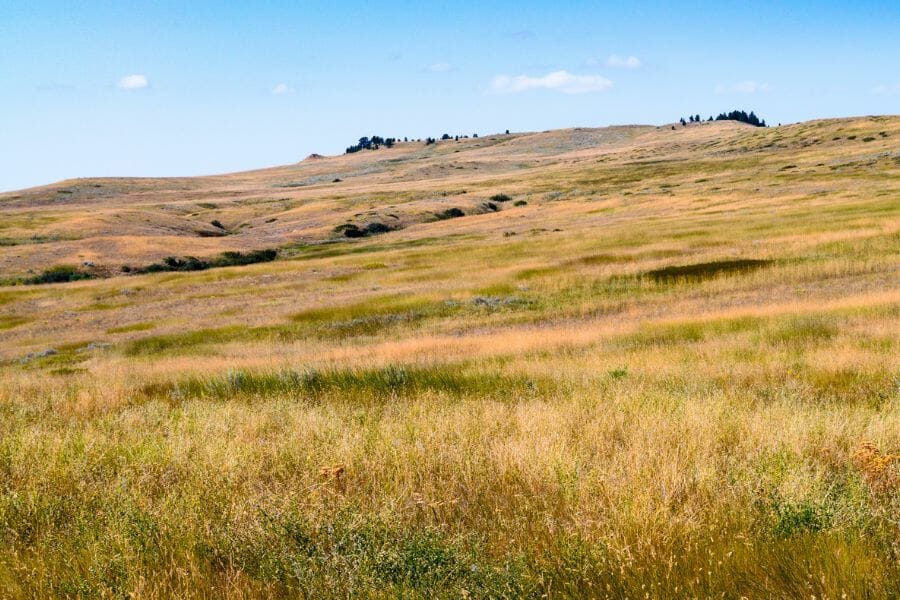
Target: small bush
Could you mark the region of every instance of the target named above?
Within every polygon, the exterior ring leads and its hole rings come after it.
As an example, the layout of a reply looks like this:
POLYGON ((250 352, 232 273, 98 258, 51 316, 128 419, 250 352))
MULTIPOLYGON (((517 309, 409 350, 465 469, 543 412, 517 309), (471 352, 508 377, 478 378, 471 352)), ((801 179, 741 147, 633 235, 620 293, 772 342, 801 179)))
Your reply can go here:
POLYGON ((609 370, 606 374, 612 379, 616 379, 616 380, 625 378, 628 374, 627 368, 623 367, 621 368, 617 368, 609 370))
POLYGON ((506 194, 500 193, 501 194, 496 194, 490 197, 491 201, 500 203, 505 202, 512 200, 510 196, 506 194))
POLYGON ((359 229, 356 225, 352 225, 343 229, 343 233, 345 237, 351 238, 355 238, 364 237, 367 233, 363 230, 359 229))
POLYGON ((225 226, 218 220, 212 220, 210 224, 215 227, 222 230, 226 230, 225 226))
POLYGON ((777 499, 773 503, 772 509, 774 514, 774 521, 772 525, 772 531, 777 537, 784 538, 808 532, 814 533, 820 531, 828 526, 829 516, 821 507, 804 502, 798 503, 785 502, 777 499))
POLYGON ((513 206, 519 207, 521 206, 525 206, 528 204, 527 201, 523 200, 518 200, 514 202, 513 206))
POLYGON ((347 223, 336 226, 333 231, 336 233, 342 233, 345 237, 352 238, 358 238, 386 233, 395 229, 381 222, 371 222, 363 228, 353 223, 347 223))
POLYGON ((482 204, 483 207, 487 210, 491 211, 495 211, 499 210, 498 206, 494 203, 492 202, 487 202, 482 204))
POLYGON ((457 207, 453 207, 436 214, 436 216, 439 220, 443 220, 462 217, 465 215, 464 211, 457 207))

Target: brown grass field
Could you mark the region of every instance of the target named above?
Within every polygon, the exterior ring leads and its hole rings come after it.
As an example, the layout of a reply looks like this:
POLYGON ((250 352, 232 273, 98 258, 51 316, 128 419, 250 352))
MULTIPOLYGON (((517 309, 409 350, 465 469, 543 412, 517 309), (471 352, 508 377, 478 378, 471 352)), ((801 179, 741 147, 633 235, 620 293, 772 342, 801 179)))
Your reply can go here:
POLYGON ((0 196, 0 598, 148 598, 900 598, 900 117, 859 117, 758 129, 731 122, 566 130, 398 146, 246 173, 181 179, 80 179, 0 196), (277 248, 277 260, 244 266, 134 274, 168 257, 212 256, 277 248), (93 279, 31 286, 29 279, 64 265, 93 279), (373 234, 351 239, 342 231, 350 225, 373 234))

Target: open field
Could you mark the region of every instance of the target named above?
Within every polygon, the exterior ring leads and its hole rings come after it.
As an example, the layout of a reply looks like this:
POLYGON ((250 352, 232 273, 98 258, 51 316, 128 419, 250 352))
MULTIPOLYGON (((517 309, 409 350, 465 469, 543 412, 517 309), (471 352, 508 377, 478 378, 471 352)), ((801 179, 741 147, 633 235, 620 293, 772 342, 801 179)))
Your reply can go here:
POLYGON ((680 128, 639 126, 504 135, 382 149, 253 172, 203 178, 78 180, 0 195, 0 278, 11 285, 54 266, 90 264, 91 280, 0 288, 0 597, 311 597, 897 598, 900 592, 900 117, 861 117, 759 129, 725 121, 680 128), (189 272, 123 274, 169 257, 200 256, 278 248, 274 262, 189 272), (375 222, 386 226, 358 239, 342 233, 351 224, 364 231, 375 222))

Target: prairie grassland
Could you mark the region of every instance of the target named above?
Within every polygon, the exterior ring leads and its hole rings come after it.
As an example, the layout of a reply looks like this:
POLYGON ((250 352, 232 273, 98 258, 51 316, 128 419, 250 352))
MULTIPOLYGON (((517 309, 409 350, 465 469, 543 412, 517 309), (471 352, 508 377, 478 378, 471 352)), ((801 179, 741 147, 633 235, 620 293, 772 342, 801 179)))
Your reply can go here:
POLYGON ((55 187, 0 196, 0 209, 18 215, 0 235, 41 242, 0 248, 11 276, 51 257, 91 257, 115 265, 99 219, 124 204, 144 215, 126 225, 137 242, 127 260, 158 261, 160 248, 201 256, 280 243, 277 262, 188 273, 163 273, 0 289, 0 566, 0 597, 168 598, 327 597, 894 598, 900 586, 900 117, 878 117, 815 122, 761 130, 716 123, 684 129, 619 128, 511 136, 369 153, 220 178, 65 183, 76 206, 98 206, 67 230, 73 207, 58 205, 55 187), (172 208, 199 200, 231 228, 243 218, 251 231, 217 238, 167 232, 179 240, 169 247, 158 234, 165 220, 188 232, 197 225, 172 208), (371 209, 381 219, 394 210, 404 227, 378 236, 345 241, 332 228, 371 209), (278 187, 290 201, 252 202, 266 188, 278 187), (439 221, 427 215, 457 205, 467 216, 439 221), (511 197, 496 210, 473 210, 500 192, 511 197))

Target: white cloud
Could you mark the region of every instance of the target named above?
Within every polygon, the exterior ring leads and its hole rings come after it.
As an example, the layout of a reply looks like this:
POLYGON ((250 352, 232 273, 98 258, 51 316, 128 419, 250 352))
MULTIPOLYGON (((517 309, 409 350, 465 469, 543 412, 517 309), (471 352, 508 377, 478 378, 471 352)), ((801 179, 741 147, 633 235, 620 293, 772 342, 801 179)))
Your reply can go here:
POLYGON ((434 73, 443 73, 448 72, 453 70, 454 68, 451 64, 443 62, 439 63, 435 63, 428 66, 427 70, 434 73))
POLYGON ((612 68, 633 69, 641 68, 642 63, 636 56, 629 56, 625 57, 616 55, 610 55, 606 62, 607 66, 612 68))
POLYGON ((124 90, 139 90, 149 88, 149 82, 146 76, 139 74, 133 74, 122 77, 117 83, 117 87, 124 90))
POLYGON ((744 81, 729 85, 717 84, 714 90, 716 94, 749 94, 767 92, 771 90, 771 86, 767 83, 760 83, 753 81, 744 81))
POLYGON ((887 85, 879 85, 872 88, 871 93, 881 95, 886 94, 900 94, 900 84, 889 84, 887 85))
POLYGON ((283 83, 279 83, 271 89, 271 93, 275 95, 282 95, 287 94, 293 91, 287 84, 283 83))
POLYGON ((540 77, 534 77, 523 75, 512 77, 505 75, 498 75, 491 82, 490 91, 499 94, 524 92, 535 89, 553 90, 568 94, 578 94, 604 91, 612 87, 613 82, 599 75, 575 75, 563 70, 559 70, 540 77))

